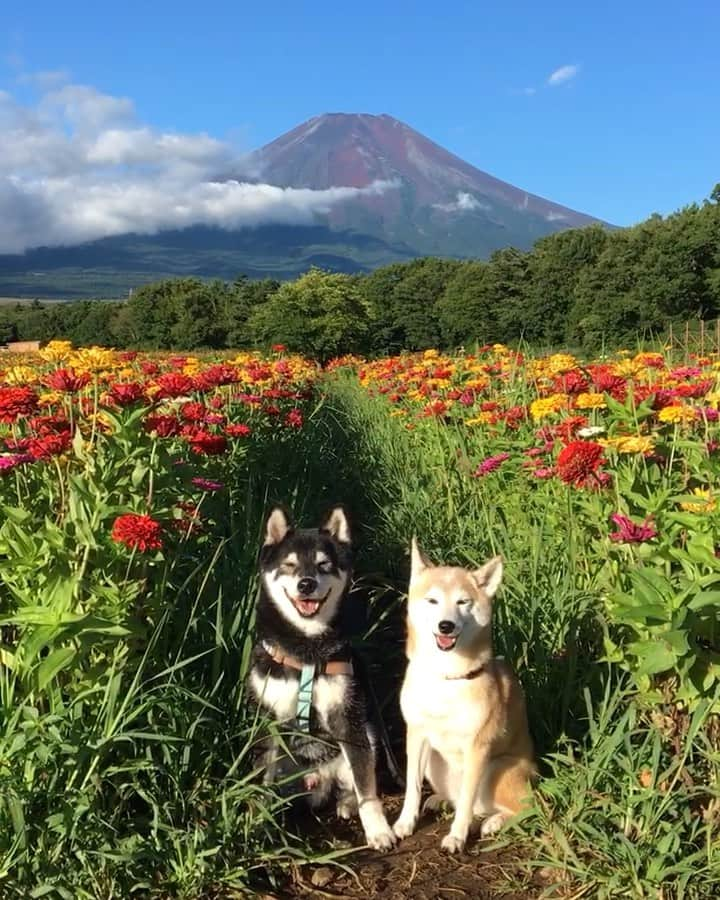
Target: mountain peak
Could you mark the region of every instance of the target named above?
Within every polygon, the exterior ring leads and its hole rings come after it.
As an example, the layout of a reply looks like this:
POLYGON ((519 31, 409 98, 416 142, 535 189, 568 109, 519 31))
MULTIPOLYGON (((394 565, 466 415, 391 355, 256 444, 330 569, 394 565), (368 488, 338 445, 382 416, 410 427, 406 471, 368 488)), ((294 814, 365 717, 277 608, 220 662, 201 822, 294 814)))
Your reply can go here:
POLYGON ((508 184, 472 166, 401 121, 387 114, 331 112, 313 117, 260 149, 253 155, 263 180, 278 186, 322 190, 344 187, 373 190, 332 205, 325 222, 334 228, 358 229, 392 241, 400 241, 420 252, 456 256, 484 256, 490 251, 511 244, 527 249, 538 237, 564 228, 584 226, 597 220, 508 184))

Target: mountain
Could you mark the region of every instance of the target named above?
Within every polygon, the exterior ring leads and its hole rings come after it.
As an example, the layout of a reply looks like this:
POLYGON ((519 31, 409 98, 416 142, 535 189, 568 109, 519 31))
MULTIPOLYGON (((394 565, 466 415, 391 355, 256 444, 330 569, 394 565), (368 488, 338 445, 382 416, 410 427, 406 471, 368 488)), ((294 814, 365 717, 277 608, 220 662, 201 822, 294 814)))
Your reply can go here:
POLYGON ((231 279, 237 276, 291 278, 315 265, 342 272, 363 272, 394 261, 429 255, 487 258, 494 250, 511 245, 528 250, 539 237, 564 229, 592 224, 598 220, 533 195, 482 172, 389 115, 335 114, 315 117, 251 154, 244 170, 218 175, 216 181, 235 180, 327 192, 328 202, 315 211, 312 224, 284 225, 272 224, 234 230, 200 226, 150 235, 132 234, 102 239, 72 247, 41 247, 19 255, 0 255, 0 297, 42 297, 125 296, 130 288, 163 277, 186 275, 231 279))
POLYGON ((507 184, 469 164, 389 115, 327 114, 312 119, 260 149, 251 158, 263 181, 277 186, 326 190, 341 186, 365 188, 373 184, 385 184, 384 190, 333 204, 324 221, 333 229, 370 233, 390 243, 408 246, 416 254, 486 257, 492 251, 511 244, 526 250, 540 237, 559 230, 592 224, 597 220, 507 184))

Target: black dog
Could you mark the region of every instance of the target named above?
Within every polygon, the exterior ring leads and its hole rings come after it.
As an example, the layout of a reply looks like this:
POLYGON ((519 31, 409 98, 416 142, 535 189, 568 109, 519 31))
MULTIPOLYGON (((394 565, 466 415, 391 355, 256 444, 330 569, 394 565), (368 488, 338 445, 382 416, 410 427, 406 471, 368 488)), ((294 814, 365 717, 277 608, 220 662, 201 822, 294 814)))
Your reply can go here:
MULTIPOLYGON (((298 768, 307 772, 303 780, 313 807, 322 803, 337 788, 337 814, 347 819, 359 812, 368 845, 376 849, 388 850, 396 840, 387 822, 376 789, 376 739, 368 715, 366 696, 354 662, 348 636, 343 631, 343 607, 347 603, 352 573, 350 529, 345 511, 340 507, 333 508, 319 529, 295 530, 283 508, 275 507, 268 516, 260 559, 261 587, 256 615, 257 637, 249 678, 250 689, 259 703, 273 714, 274 718, 297 732, 288 743, 298 768)), ((282 766, 279 743, 274 740, 265 757, 266 783, 275 781, 282 766)))

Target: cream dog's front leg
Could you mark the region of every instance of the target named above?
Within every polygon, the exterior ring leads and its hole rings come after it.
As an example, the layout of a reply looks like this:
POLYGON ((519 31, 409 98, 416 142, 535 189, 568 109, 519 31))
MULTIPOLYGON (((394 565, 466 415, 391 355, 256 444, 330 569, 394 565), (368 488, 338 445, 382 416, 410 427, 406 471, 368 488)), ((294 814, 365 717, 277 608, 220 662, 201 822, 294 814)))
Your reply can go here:
POLYGON ((408 727, 406 747, 407 747, 406 790, 402 809, 399 817, 393 827, 394 832, 398 838, 404 838, 412 834, 416 826, 419 814, 422 786, 428 759, 429 745, 420 730, 408 727))
POLYGON ((456 810, 450 832, 441 843, 442 848, 452 854, 461 851, 464 847, 473 817, 473 809, 481 778, 489 760, 490 748, 487 743, 479 744, 473 741, 465 751, 463 759, 463 769, 461 783, 456 805, 456 810))

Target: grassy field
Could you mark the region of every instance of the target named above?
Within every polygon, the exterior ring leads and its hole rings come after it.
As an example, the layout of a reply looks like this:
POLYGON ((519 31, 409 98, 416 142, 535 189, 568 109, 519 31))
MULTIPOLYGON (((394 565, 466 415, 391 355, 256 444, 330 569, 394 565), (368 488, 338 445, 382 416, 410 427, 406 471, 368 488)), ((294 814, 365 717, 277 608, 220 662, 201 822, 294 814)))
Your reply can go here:
MULTIPOLYGON (((508 572, 496 607, 496 648, 514 664, 524 684, 543 776, 533 809, 496 841, 493 883, 523 896, 711 898, 720 888, 719 692, 720 674, 718 520, 718 358, 669 359, 657 354, 622 354, 592 365, 563 354, 528 360, 500 345, 456 358, 429 353, 373 362, 338 360, 324 371, 279 349, 266 359, 252 353, 217 359, 74 350, 56 343, 32 359, 1 358, 0 411, 5 449, 0 456, 0 784, 0 894, 21 897, 222 897, 260 890, 289 897, 289 877, 299 864, 327 862, 346 847, 337 835, 287 817, 287 802, 259 784, 253 754, 262 726, 244 692, 256 587, 255 560, 263 514, 270 501, 284 501, 309 525, 333 501, 348 503, 358 533, 358 594, 368 604, 359 635, 395 746, 403 744, 396 689, 402 670, 402 599, 412 533, 432 558, 474 565, 500 551, 508 572)), ((475 847, 463 867, 487 882, 490 856, 475 847)), ((362 874, 363 862, 341 855, 336 861, 362 874)), ((392 883, 395 853, 384 863, 392 883)))

